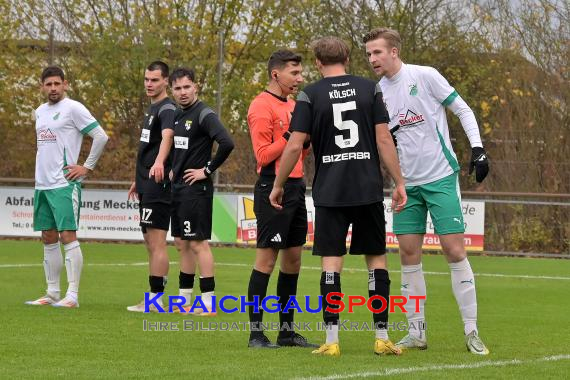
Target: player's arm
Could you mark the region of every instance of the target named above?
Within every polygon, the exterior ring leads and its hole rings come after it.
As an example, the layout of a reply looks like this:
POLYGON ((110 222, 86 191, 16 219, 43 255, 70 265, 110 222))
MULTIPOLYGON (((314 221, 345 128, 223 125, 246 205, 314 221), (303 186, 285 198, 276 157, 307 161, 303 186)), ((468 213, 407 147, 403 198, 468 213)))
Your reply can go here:
POLYGON ((279 170, 274 183, 273 189, 269 198, 272 206, 279 210, 282 209, 281 202, 282 204, 283 187, 298 161, 303 150, 303 146, 308 136, 306 133, 294 131, 291 135, 281 157, 279 170))
POLYGON ((93 170, 97 163, 109 138, 96 119, 91 114, 84 105, 78 102, 72 102, 71 116, 74 126, 84 135, 88 135, 93 139, 89 155, 83 165, 66 165, 63 169, 68 171, 65 175, 66 179, 71 181, 79 179, 87 175, 90 170, 93 170))
POLYGON ((381 89, 379 84, 376 84, 374 91, 374 100, 372 108, 372 114, 375 125, 376 139, 376 143, 379 155, 384 163, 390 175, 394 179, 395 187, 392 197, 392 207, 395 212, 401 211, 404 207, 407 201, 407 197, 405 189, 405 183, 402 175, 394 140, 391 132, 388 126, 389 119, 388 112, 384 103, 381 89))
POLYGON ((65 177, 71 181, 76 180, 87 175, 89 171, 93 170, 102 154, 105 146, 109 138, 105 132, 99 125, 94 128, 89 130, 88 134, 93 139, 89 155, 83 165, 68 165, 63 168, 68 171, 65 177))
POLYGON ((401 211, 404 207, 407 201, 407 197, 405 189, 405 183, 401 171, 395 146, 387 124, 376 124, 376 142, 379 154, 390 175, 393 179, 395 183, 395 188, 392 197, 392 207, 395 212, 401 211))
POLYGON ((284 137, 282 130, 279 134, 282 136, 273 142, 273 128, 272 117, 268 105, 254 101, 251 105, 248 114, 248 123, 254 154, 259 165, 263 167, 268 165, 280 157, 287 143, 285 136, 288 136, 288 131, 284 137))
POLYGON ((166 173, 164 173, 164 163, 170 153, 173 144, 174 130, 174 121, 175 107, 171 104, 164 104, 158 112, 158 116, 162 127, 161 135, 162 139, 160 145, 158 154, 153 165, 149 171, 149 178, 154 177, 157 184, 164 180, 166 173))
POLYGON ((212 112, 208 112, 203 118, 201 114, 200 128, 204 128, 212 139, 213 139, 219 144, 215 155, 211 161, 203 168, 195 169, 196 168, 185 169, 183 179, 190 185, 197 181, 205 179, 213 174, 227 159, 235 146, 233 141, 230 135, 219 119, 216 114, 212 112))
POLYGON ((483 147, 478 125, 473 111, 457 92, 439 72, 433 68, 426 68, 425 74, 430 92, 435 99, 445 107, 449 108, 459 119, 462 126, 469 140, 472 151, 472 156, 469 173, 470 175, 476 168, 476 178, 477 182, 482 182, 488 174, 489 169, 487 157, 486 153, 483 147))
POLYGON ((469 140, 472 150, 472 155, 470 163, 469 175, 476 169, 476 182, 482 182, 488 174, 489 166, 486 152, 483 147, 477 122, 473 111, 461 97, 458 95, 447 107, 458 117, 463 128, 469 140))
POLYGON ((287 179, 293 170, 302 152, 306 142, 310 142, 312 130, 312 107, 310 98, 305 91, 301 91, 298 96, 292 117, 289 130, 292 131, 291 135, 281 157, 280 165, 269 200, 272 206, 279 210, 282 209, 282 199, 284 191, 283 187, 287 179))

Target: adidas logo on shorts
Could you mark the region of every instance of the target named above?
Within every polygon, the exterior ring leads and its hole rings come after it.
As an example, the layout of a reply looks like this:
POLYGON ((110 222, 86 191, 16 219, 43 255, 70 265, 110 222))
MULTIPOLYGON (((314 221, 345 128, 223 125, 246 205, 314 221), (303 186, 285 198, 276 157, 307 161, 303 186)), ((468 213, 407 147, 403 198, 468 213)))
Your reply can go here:
POLYGON ((273 242, 282 242, 282 239, 279 233, 278 233, 270 240, 273 242))

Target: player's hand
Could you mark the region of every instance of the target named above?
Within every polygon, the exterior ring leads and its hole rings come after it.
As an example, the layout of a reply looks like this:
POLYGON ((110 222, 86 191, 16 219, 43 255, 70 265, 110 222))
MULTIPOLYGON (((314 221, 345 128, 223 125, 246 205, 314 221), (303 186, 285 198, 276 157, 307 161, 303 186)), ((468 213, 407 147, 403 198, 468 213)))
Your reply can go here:
POLYGON ((282 187, 278 187, 274 186, 270 194, 269 199, 270 203, 274 208, 278 210, 283 210, 282 201, 284 190, 282 187))
POLYGON ((65 178, 70 181, 73 181, 81 178, 86 176, 88 174, 89 170, 89 169, 81 165, 68 165, 63 168, 64 170, 68 170, 68 174, 65 174, 65 178))
POLYGON ((128 200, 132 200, 135 201, 139 199, 138 196, 138 194, 136 190, 136 184, 137 183, 133 182, 130 187, 128 193, 128 200))
POLYGON ((398 213, 403 210, 407 202, 407 196, 404 184, 401 184, 396 186, 393 192, 392 199, 392 210, 397 213, 398 213))
POLYGON ((170 170, 169 175, 169 180, 172 181, 173 179, 173 172, 174 171, 170 170))
POLYGON ((195 182, 197 181, 206 179, 207 177, 205 173, 204 168, 200 169, 187 169, 183 172, 185 173, 183 177, 183 178, 185 182, 190 184, 191 185, 195 182))
POLYGON ((470 176, 475 169, 476 175, 476 181, 480 183, 485 179, 489 171, 489 165, 487 155, 483 147, 473 147, 472 150, 472 155, 470 163, 469 172, 470 176))
POLYGON ((149 178, 150 178, 154 177, 156 183, 159 183, 163 181, 164 177, 164 167, 163 163, 159 162, 155 162, 149 171, 149 178))

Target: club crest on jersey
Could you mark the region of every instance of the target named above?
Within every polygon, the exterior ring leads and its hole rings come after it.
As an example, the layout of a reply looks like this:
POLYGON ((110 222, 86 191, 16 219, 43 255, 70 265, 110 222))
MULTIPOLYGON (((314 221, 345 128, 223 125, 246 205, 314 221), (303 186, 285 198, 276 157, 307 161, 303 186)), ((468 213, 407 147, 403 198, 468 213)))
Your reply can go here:
POLYGON ((185 124, 185 128, 187 131, 191 129, 192 125, 192 120, 186 120, 185 124))
POLYGON ((58 112, 53 116, 53 120, 58 120, 59 116, 60 116, 60 112, 58 112))
POLYGON ((409 94, 412 96, 416 96, 418 93, 417 83, 416 85, 415 83, 409 86, 409 94))
POLYGON ((148 123, 149 127, 151 125, 154 118, 154 115, 151 115, 149 119, 148 123))

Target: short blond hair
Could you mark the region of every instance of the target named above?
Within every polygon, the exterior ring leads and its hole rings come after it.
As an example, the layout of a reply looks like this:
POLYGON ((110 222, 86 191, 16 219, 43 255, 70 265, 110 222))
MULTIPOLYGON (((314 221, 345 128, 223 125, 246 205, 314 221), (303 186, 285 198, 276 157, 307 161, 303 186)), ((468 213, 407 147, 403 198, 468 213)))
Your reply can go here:
POLYGON ((382 27, 373 29, 364 35, 362 40, 365 45, 367 42, 382 38, 387 41, 388 45, 392 48, 397 48, 399 53, 401 49, 401 39, 400 34, 396 30, 388 28, 382 27))
POLYGON ((341 63, 342 64, 346 63, 349 57, 350 49, 346 43, 342 39, 332 36, 324 37, 317 40, 312 43, 312 49, 317 59, 324 65, 329 65, 341 63))

